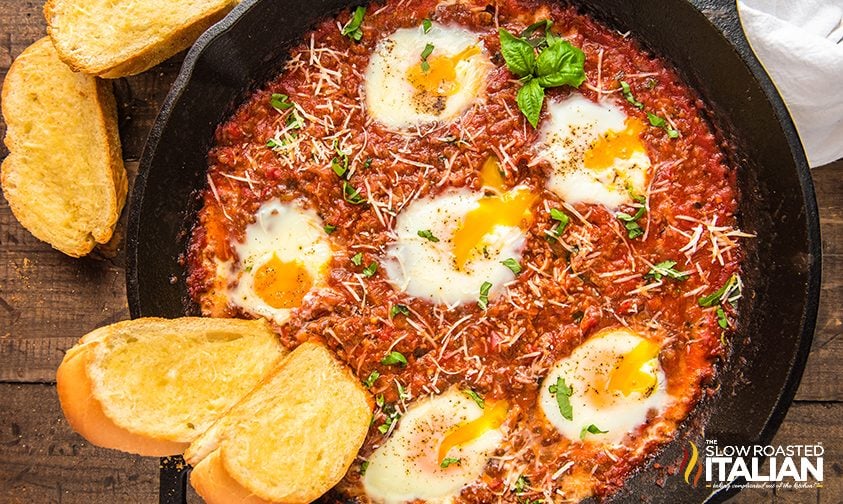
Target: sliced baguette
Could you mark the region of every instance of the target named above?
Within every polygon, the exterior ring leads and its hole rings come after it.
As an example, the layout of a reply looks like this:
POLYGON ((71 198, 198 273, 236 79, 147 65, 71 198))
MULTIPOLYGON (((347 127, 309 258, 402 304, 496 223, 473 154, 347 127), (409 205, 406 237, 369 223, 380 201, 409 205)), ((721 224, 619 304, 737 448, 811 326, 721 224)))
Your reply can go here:
POLYGON ((115 102, 110 83, 73 72, 59 60, 49 39, 45 37, 28 47, 13 63, 2 86, 2 112, 7 125, 5 143, 10 153, 3 163, 0 183, 13 213, 20 223, 36 237, 70 256, 78 257, 89 253, 97 243, 107 243, 111 237, 126 198, 127 182, 121 154, 115 102))
POLYGON ((148 456, 162 456, 182 453, 192 442, 269 373, 282 359, 285 352, 268 324, 262 320, 251 321, 226 319, 190 318, 173 319, 142 318, 109 325, 89 333, 68 351, 57 372, 57 389, 62 408, 71 427, 93 444, 148 456))
POLYGON ((308 342, 295 349, 275 371, 192 444, 185 454, 185 459, 194 466, 190 480, 197 492, 210 504, 239 503, 259 504, 268 503, 304 503, 313 501, 335 485, 347 472, 366 436, 371 418, 373 405, 371 396, 364 390, 359 380, 322 345, 308 342))
POLYGON ((44 8, 47 30, 62 60, 75 70, 105 78, 116 78, 141 73, 188 47, 209 27, 221 18, 237 4, 238 0, 66 0, 48 0, 44 8))

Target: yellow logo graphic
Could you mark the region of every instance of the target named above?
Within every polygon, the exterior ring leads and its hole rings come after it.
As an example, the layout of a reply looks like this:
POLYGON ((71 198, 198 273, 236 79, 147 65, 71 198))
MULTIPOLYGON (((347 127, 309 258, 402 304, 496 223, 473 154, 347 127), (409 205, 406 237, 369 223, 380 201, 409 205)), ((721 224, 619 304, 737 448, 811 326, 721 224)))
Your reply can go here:
POLYGON ((690 450, 690 454, 687 448, 684 451, 683 463, 684 469, 684 481, 695 488, 696 488, 702 473, 702 465, 699 460, 699 452, 695 443, 689 440, 690 450))

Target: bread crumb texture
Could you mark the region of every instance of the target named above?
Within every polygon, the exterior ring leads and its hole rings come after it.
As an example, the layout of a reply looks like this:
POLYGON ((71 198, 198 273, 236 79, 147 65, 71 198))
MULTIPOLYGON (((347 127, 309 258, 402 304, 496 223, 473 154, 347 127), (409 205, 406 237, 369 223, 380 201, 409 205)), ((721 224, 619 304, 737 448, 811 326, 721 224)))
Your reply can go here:
POLYGON ((111 237, 126 198, 127 182, 121 155, 115 103, 110 83, 89 76, 74 72, 59 60, 49 38, 45 37, 28 47, 13 63, 3 84, 2 97, 2 112, 7 125, 5 143, 10 153, 3 162, 0 183, 13 213, 20 223, 37 238, 70 256, 79 257, 88 254, 97 243, 107 243, 111 237))

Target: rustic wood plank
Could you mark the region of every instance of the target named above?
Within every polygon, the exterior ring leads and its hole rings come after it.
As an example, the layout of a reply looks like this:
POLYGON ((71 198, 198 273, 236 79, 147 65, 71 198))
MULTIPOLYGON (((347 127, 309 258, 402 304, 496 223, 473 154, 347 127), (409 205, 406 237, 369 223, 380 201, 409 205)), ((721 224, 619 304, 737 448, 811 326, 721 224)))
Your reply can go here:
POLYGON ((135 456, 93 446, 74 433, 63 418, 54 386, 35 384, 0 384, 0 395, 3 406, 0 410, 0 445, 2 452, 0 459, 0 501, 7 503, 48 503, 87 504, 124 502, 150 503, 158 500, 158 459, 135 456))

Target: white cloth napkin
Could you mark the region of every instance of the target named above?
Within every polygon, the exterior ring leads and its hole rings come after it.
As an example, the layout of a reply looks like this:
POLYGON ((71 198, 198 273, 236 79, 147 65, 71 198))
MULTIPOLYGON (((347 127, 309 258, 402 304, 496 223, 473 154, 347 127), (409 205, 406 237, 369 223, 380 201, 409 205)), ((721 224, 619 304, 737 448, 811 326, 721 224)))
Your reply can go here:
POLYGON ((819 166, 843 157, 843 0, 738 0, 737 5, 743 27, 752 48, 779 90, 794 120, 811 167, 819 166))

